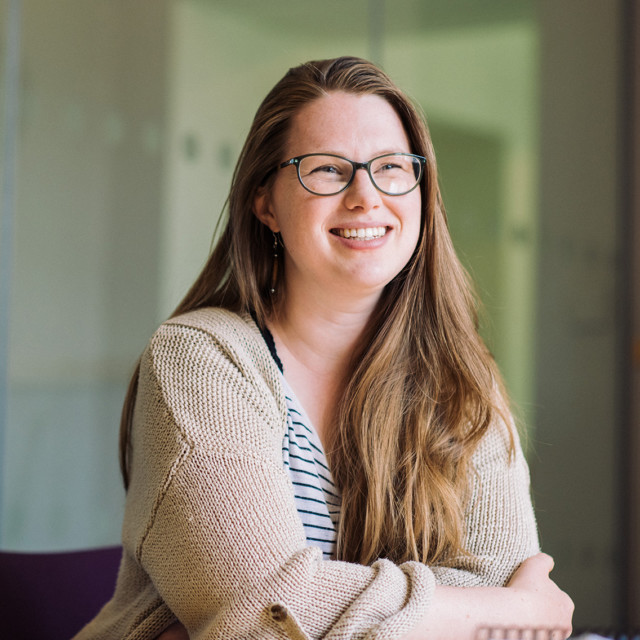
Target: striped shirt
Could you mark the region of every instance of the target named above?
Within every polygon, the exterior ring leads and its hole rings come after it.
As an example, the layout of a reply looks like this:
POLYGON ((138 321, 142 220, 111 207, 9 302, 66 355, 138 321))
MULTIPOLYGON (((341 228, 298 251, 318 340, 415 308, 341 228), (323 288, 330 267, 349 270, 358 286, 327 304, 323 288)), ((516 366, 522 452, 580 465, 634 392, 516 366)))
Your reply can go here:
POLYGON ((282 450, 283 462, 293 485, 295 503, 304 528, 308 545, 321 548, 324 559, 335 558, 336 533, 341 503, 339 493, 334 484, 327 463, 321 442, 309 419, 283 375, 283 381, 288 411, 288 429, 283 439, 282 450))
MULTIPOLYGON (((288 427, 283 439, 282 446, 283 464, 293 485, 295 505, 304 528, 307 542, 311 546, 320 548, 325 559, 335 559, 336 533, 341 505, 341 498, 332 478, 319 437, 304 410, 284 376, 284 369, 277 352, 273 336, 266 326, 259 329, 271 354, 281 373, 287 408, 287 419, 288 427)), ((253 319, 258 324, 254 314, 253 319)))

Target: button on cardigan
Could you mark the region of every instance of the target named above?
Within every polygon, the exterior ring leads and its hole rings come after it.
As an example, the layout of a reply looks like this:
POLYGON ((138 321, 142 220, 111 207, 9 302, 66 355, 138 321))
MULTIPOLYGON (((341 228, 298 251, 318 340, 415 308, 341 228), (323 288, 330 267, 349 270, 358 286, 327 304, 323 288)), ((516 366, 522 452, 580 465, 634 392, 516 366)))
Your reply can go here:
POLYGON ((304 530, 295 506, 291 482, 283 468, 281 446, 288 419, 280 373, 252 317, 212 308, 194 311, 164 323, 154 335, 142 356, 132 433, 131 475, 123 527, 123 556, 115 593, 96 618, 76 636, 77 640, 120 638, 142 640, 152 639, 177 618, 185 625, 192 640, 314 638, 392 640, 411 630, 428 611, 436 582, 460 585, 503 585, 521 561, 538 550, 537 532, 529 495, 529 473, 518 444, 514 461, 508 457, 508 428, 500 422, 494 423, 474 453, 469 502, 465 514, 467 546, 474 556, 460 559, 455 566, 431 568, 415 561, 397 565, 383 558, 370 566, 324 559, 319 549, 307 546, 304 530))

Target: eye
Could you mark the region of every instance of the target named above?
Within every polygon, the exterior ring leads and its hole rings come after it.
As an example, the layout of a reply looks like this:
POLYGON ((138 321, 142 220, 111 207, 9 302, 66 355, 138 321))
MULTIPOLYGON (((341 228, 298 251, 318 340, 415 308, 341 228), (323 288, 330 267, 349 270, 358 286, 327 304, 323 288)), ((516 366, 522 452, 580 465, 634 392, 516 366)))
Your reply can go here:
POLYGON ((320 165, 311 169, 309 173, 311 174, 316 173, 323 173, 337 175, 341 174, 341 169, 337 165, 333 164, 323 164, 325 165, 320 165))
POLYGON ((379 158, 372 167, 372 171, 378 176, 387 175, 397 176, 412 173, 412 163, 407 157, 401 154, 397 154, 379 158))
POLYGON ((390 161, 379 165, 375 169, 375 174, 379 176, 386 174, 397 174, 406 171, 406 167, 402 163, 398 163, 390 161))
POLYGON ((388 171, 396 169, 400 169, 402 168, 399 164, 395 164, 390 162, 387 162, 377 168, 377 171, 388 171))

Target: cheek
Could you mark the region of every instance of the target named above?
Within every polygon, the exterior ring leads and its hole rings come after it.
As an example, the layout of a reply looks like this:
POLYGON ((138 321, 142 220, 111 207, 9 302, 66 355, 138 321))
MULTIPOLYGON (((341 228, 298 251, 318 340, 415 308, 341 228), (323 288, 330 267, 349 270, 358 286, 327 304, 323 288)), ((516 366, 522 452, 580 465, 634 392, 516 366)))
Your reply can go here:
POLYGON ((326 222, 330 217, 326 205, 330 203, 317 200, 312 200, 302 197, 289 199, 285 204, 276 211, 276 217, 278 221, 283 239, 301 246, 322 242, 327 229, 326 222))
POLYGON ((418 193, 418 196, 409 208, 408 207, 404 217, 407 230, 414 248, 414 250, 418 242, 422 225, 422 216, 421 199, 418 193))
POLYGON ((281 239, 286 251, 285 254, 290 254, 288 258, 293 258, 296 260, 302 255, 308 254, 312 252, 314 246, 317 246, 317 240, 314 236, 312 230, 306 222, 307 215, 299 215, 306 213, 303 211, 287 211, 286 215, 282 212, 278 219, 279 223, 281 239))

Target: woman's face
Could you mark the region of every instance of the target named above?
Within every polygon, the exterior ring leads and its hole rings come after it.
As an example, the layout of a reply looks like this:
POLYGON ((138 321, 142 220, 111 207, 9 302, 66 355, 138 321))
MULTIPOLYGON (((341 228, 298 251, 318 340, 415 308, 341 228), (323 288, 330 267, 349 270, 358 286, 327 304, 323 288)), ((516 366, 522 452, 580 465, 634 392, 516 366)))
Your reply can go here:
MULTIPOLYGON (((357 170, 350 186, 339 194, 327 196, 314 195, 303 188, 298 180, 295 166, 287 166, 277 171, 272 187, 258 196, 255 202, 255 215, 273 231, 281 233, 285 250, 285 288, 301 286, 308 290, 319 290, 334 295, 365 296, 380 295, 382 288, 397 275, 410 259, 418 242, 421 222, 421 197, 419 187, 402 196, 388 196, 375 188, 366 170, 357 170), (352 237, 359 231, 365 238, 352 237)), ((378 96, 334 92, 320 98, 302 108, 293 119, 283 161, 303 154, 314 153, 336 154, 358 162, 365 162, 382 154, 396 152, 411 152, 408 139, 398 115, 386 100, 378 96)))

